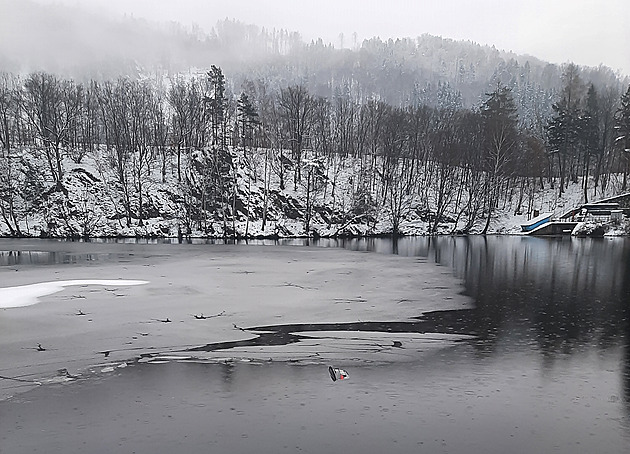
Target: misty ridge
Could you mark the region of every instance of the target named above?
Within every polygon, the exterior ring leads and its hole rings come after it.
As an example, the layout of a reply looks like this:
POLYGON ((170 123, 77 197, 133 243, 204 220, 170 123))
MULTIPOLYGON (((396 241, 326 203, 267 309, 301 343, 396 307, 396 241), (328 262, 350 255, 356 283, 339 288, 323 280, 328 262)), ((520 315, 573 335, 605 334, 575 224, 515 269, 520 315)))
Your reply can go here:
MULTIPOLYGON (((448 104, 468 108, 479 104, 499 82, 511 88, 517 98, 521 115, 534 108, 550 112, 553 96, 561 87, 562 66, 548 63, 531 56, 523 56, 470 42, 456 41, 420 33, 418 37, 383 40, 376 37, 352 44, 351 49, 339 49, 320 40, 304 42, 299 33, 286 30, 270 30, 226 19, 219 22, 207 33, 197 26, 187 27, 175 22, 157 23, 127 16, 95 13, 61 4, 44 5, 28 0, 5 0, 0 20, 0 71, 24 75, 32 72, 43 71, 80 82, 112 80, 119 77, 144 78, 174 78, 181 74, 208 70, 212 64, 221 67, 234 91, 239 91, 244 80, 265 80, 274 90, 294 84, 304 85, 316 96, 332 97, 336 90, 352 90, 359 103, 374 98, 398 106, 425 104, 439 107, 448 104)), ((621 89, 628 79, 606 66, 581 68, 583 79, 590 81, 599 89, 610 87, 621 89)))

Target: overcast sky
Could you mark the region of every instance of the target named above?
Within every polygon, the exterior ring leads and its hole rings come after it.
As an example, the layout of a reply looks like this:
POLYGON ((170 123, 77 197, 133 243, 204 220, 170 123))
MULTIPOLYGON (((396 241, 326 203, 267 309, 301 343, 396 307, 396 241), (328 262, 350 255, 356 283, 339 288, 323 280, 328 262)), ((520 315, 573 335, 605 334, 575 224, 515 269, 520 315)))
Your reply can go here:
POLYGON ((36 0, 42 3, 67 3, 145 18, 158 21, 176 21, 186 25, 196 24, 208 31, 220 20, 228 18, 269 28, 281 28, 300 32, 306 41, 319 37, 338 46, 340 33, 344 34, 346 46, 351 46, 354 32, 360 40, 377 36, 381 38, 414 37, 427 33, 448 38, 469 40, 522 54, 529 54, 554 63, 573 62, 582 65, 595 66, 603 64, 630 76, 630 0, 305 0, 36 0))

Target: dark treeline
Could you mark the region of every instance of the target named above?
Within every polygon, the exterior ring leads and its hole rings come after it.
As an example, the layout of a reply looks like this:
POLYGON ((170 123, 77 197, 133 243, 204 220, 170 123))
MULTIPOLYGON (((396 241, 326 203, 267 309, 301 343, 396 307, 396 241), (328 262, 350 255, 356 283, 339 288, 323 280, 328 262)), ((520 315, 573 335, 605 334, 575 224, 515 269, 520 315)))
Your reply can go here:
POLYGON ((96 232, 99 215, 94 208, 106 198, 115 212, 100 213, 122 227, 143 226, 146 220, 165 211, 155 203, 155 187, 169 187, 170 212, 180 230, 208 235, 249 235, 250 221, 260 221, 263 232, 269 220, 281 216, 273 207, 284 200, 284 215, 301 220, 305 234, 312 233, 314 219, 336 226, 339 233, 350 223, 376 224, 378 218, 386 218, 394 235, 412 210, 428 225, 428 233, 437 232, 441 223, 450 222, 454 230, 465 233, 476 227, 485 234, 497 209, 511 208, 515 213, 531 213, 535 208, 535 195, 541 188, 554 187, 559 195, 572 183, 582 183, 585 202, 614 184, 627 191, 630 148, 630 87, 624 91, 608 86, 599 87, 582 77, 580 68, 570 63, 563 68, 562 89, 555 96, 551 113, 534 124, 523 120, 512 88, 499 81, 475 107, 465 109, 460 103, 391 105, 375 96, 357 96, 351 86, 337 87, 330 96, 317 95, 304 84, 273 85, 262 79, 243 79, 237 91, 226 80, 221 68, 215 66, 198 76, 153 82, 125 78, 109 81, 78 82, 41 72, 22 77, 6 73, 0 75, 0 218, 12 235, 21 236, 34 213, 42 213, 47 222, 44 233, 90 236, 96 232), (83 176, 83 193, 68 190, 68 174, 83 176))

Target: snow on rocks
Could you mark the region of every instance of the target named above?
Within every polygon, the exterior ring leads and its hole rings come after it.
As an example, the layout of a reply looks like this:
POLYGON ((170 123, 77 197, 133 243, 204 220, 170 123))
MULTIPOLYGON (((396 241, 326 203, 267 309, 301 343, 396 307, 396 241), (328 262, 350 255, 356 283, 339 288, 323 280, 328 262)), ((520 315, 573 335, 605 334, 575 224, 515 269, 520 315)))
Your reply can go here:
MULTIPOLYGON (((233 183, 236 188, 227 200, 207 202, 206 211, 201 213, 194 187, 187 188, 179 180, 173 162, 164 176, 156 170, 146 176, 142 191, 142 216, 138 217, 139 195, 132 190, 127 203, 113 170, 103 164, 107 161, 105 150, 96 150, 79 164, 67 160, 62 192, 42 186, 43 200, 39 207, 16 206, 15 213, 20 213, 19 228, 23 235, 33 237, 141 237, 146 238, 167 237, 246 238, 337 237, 355 237, 391 234, 393 230, 391 210, 378 193, 369 194, 364 201, 357 201, 356 166, 346 163, 324 179, 325 185, 310 192, 303 182, 286 181, 283 187, 274 171, 263 176, 261 168, 235 172, 233 183), (131 216, 124 212, 125 203, 132 204, 131 216)), ((512 189, 492 216, 488 234, 520 234, 520 224, 533 217, 534 211, 562 212, 584 203, 584 192, 581 183, 572 183, 561 193, 550 185, 531 194, 524 194, 512 189)), ((449 201, 433 233, 436 213, 431 208, 437 195, 428 190, 426 200, 417 194, 408 195, 400 214, 398 230, 401 235, 480 233, 485 225, 485 215, 479 212, 474 222, 468 223, 465 213, 456 214, 453 201, 449 201)), ((612 177, 606 192, 588 190, 591 199, 615 195, 619 186, 612 177)), ((625 234, 628 228, 606 228, 607 234, 625 234)), ((10 227, 0 220, 0 235, 11 235, 10 227)), ((231 149, 230 153, 239 161, 242 150, 231 149)), ((36 152, 24 150, 33 160, 36 152)))

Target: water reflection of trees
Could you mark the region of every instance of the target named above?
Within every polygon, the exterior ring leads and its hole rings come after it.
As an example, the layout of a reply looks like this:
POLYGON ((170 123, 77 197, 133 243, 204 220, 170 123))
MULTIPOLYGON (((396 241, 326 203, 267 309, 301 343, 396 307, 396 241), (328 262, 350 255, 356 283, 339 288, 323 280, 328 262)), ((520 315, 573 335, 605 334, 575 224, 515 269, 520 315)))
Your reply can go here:
POLYGON ((485 341, 486 348, 499 341, 538 349, 546 355, 565 354, 584 346, 593 346, 603 349, 618 346, 628 333, 627 317, 630 282, 627 269, 630 261, 630 243, 627 239, 601 240, 595 239, 473 236, 469 237, 440 237, 402 238, 395 243, 385 240, 349 240, 340 245, 353 250, 365 250, 411 256, 423 256, 436 263, 452 267, 455 275, 463 280, 466 293, 476 300, 477 329, 485 341))
POLYGON ((622 263, 623 273, 623 282, 620 295, 624 311, 622 320, 624 321, 625 327, 625 332, 624 355, 622 359, 623 363, 622 368, 623 397, 624 399, 627 417, 630 417, 630 260, 626 254, 625 259, 622 263))
POLYGON ((623 266, 630 258, 630 249, 627 241, 608 241, 526 238, 474 238, 461 241, 463 247, 454 247, 453 263, 456 269, 462 261, 467 264, 463 276, 468 293, 475 298, 479 317, 492 322, 489 328, 496 332, 501 340, 529 346, 537 346, 544 355, 566 354, 584 346, 594 346, 604 349, 619 345, 620 337, 625 337, 626 294, 622 288, 627 285, 623 266))
POLYGON ((630 415, 630 243, 628 239, 595 239, 473 236, 469 237, 402 238, 394 245, 384 240, 375 242, 352 241, 343 245, 348 248, 426 257, 431 261, 452 267, 455 275, 463 280, 466 293, 475 299, 476 303, 472 320, 479 335, 478 353, 491 355, 500 346, 503 352, 507 349, 539 351, 543 357, 543 366, 551 367, 557 357, 593 349, 604 351, 623 347, 622 377, 624 398, 630 415))
MULTIPOLYGON (((437 263, 452 267, 455 275, 463 280, 466 293, 475 299, 478 331, 486 341, 485 345, 500 342, 537 348, 544 354, 565 354, 584 346, 593 346, 603 349, 620 345, 620 339, 625 339, 628 329, 627 318, 630 277, 627 270, 630 259, 630 242, 624 239, 604 240, 563 238, 553 239, 526 237, 477 237, 445 237, 404 239, 390 245, 389 253, 396 252, 400 255, 424 256, 437 263)), ((367 250, 388 253, 386 245, 364 244, 367 250)), ((354 244, 353 249, 362 247, 354 244)))
POLYGON ((103 261, 111 258, 111 254, 85 253, 74 253, 63 251, 43 251, 21 250, 10 250, 6 251, 0 251, 0 266, 37 265, 79 264, 89 262, 103 261))
POLYGON ((564 238, 560 239, 488 237, 463 237, 433 240, 429 256, 433 255, 438 262, 452 266, 458 276, 464 279, 466 292, 476 300, 476 328, 480 335, 479 351, 490 355, 500 343, 501 348, 530 349, 539 351, 543 357, 543 366, 551 366, 557 357, 594 348, 602 351, 623 347, 622 383, 626 410, 630 413, 630 263, 630 241, 623 239, 605 240, 564 238))

